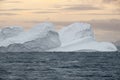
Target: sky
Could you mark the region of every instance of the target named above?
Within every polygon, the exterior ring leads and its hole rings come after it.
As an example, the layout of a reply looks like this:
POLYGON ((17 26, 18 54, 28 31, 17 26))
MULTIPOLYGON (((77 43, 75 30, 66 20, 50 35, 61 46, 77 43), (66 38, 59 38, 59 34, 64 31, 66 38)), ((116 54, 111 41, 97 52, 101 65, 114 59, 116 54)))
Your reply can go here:
POLYGON ((13 25, 17 26, 21 26, 25 28, 27 30, 34 26, 35 24, 43 22, 51 22, 55 24, 56 29, 59 29, 68 25, 74 22, 83 22, 90 23, 94 30, 95 35, 98 41, 115 41, 120 40, 120 36, 119 38, 120 32, 120 0, 0 0, 0 28, 3 28, 7 26, 13 26, 13 25))

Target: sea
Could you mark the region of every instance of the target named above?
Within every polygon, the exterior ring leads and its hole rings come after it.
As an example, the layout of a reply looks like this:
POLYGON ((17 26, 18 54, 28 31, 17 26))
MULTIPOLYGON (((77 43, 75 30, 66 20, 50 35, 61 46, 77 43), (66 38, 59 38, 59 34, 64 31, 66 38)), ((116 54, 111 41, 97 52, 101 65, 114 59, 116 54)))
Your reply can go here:
POLYGON ((0 53, 0 80, 120 80, 120 52, 31 52, 29 53, 23 52, 21 53, 0 53))

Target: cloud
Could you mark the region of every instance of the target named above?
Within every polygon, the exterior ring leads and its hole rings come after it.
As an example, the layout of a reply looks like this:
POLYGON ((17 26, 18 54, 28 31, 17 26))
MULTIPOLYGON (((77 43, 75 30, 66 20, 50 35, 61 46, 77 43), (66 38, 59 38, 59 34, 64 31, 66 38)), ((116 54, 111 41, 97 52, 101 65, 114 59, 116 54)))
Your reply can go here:
POLYGON ((120 13, 83 13, 85 14, 77 13, 78 14, 74 13, 76 14, 72 13, 69 15, 120 15, 120 13))
POLYGON ((21 3, 21 1, 14 1, 4 0, 0 0, 1 1, 5 1, 5 3, 21 3))
POLYGON ((114 19, 112 20, 92 20, 87 23, 90 23, 92 25, 95 33, 95 35, 97 38, 97 39, 101 41, 101 40, 104 41, 111 41, 120 40, 119 33, 120 35, 120 20, 114 19))
POLYGON ((8 1, 5 3, 21 3, 21 1, 8 1))
POLYGON ((120 13, 120 0, 102 0, 103 3, 107 5, 112 5, 114 7, 111 7, 115 9, 114 10, 112 9, 111 8, 112 12, 116 12, 120 13))
POLYGON ((41 14, 48 14, 52 13, 56 13, 58 12, 46 11, 37 11, 39 12, 34 12, 32 13, 41 14))
POLYGON ((119 2, 119 0, 103 0, 103 2, 108 3, 119 2))
POLYGON ((118 6, 120 10, 120 0, 102 0, 104 4, 105 3, 110 4, 110 3, 116 5, 114 6, 118 6))
POLYGON ((0 15, 7 16, 12 15, 10 16, 14 15, 18 15, 19 14, 9 13, 0 13, 0 15))
POLYGON ((70 6, 65 7, 67 8, 63 8, 63 9, 68 10, 100 10, 101 8, 90 5, 72 5, 70 6))
POLYGON ((23 11, 32 10, 36 10, 34 9, 22 9, 18 8, 14 8, 12 9, 0 9, 0 11, 23 11))
POLYGON ((6 21, 0 20, 0 24, 1 22, 5 22, 6 21))
POLYGON ((94 28, 108 31, 116 31, 114 32, 118 31, 119 33, 120 29, 120 20, 114 19, 110 20, 92 20, 87 22, 91 24, 92 24, 94 28))
POLYGON ((6 1, 4 0, 0 0, 1 1, 6 1))
POLYGON ((10 11, 22 11, 31 10, 35 10, 33 9, 25 9, 16 8, 12 9, 7 9, 10 11))

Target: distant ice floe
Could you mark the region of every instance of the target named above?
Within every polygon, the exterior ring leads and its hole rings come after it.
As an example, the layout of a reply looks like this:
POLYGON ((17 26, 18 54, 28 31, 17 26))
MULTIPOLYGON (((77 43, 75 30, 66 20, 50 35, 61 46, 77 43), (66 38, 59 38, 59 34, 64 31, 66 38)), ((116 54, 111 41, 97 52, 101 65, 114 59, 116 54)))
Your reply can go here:
POLYGON ((31 29, 27 31, 25 31, 20 27, 10 27, 4 28, 0 30, 0 52, 43 52, 48 51, 53 52, 68 52, 75 51, 79 52, 99 51, 117 51, 117 49, 112 43, 106 42, 98 42, 95 40, 94 33, 90 24, 84 23, 74 23, 64 28, 57 32, 55 29, 53 24, 51 23, 40 23, 31 29))

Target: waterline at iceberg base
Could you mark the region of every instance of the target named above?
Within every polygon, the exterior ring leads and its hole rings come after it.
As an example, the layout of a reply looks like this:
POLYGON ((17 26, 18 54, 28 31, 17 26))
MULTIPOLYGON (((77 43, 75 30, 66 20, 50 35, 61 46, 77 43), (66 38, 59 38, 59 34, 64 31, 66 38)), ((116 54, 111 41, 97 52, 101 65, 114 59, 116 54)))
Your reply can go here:
POLYGON ((27 31, 25 31, 20 27, 7 27, 0 30, 0 52, 69 52, 75 52, 73 51, 80 52, 92 51, 105 52, 111 52, 117 51, 117 49, 112 43, 106 42, 97 42, 95 38, 94 33, 90 24, 84 23, 74 23, 58 31, 56 31, 53 24, 51 23, 40 23, 31 29, 27 31))

